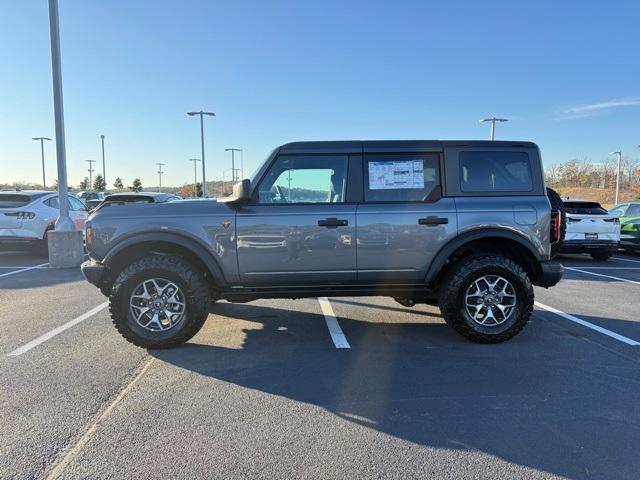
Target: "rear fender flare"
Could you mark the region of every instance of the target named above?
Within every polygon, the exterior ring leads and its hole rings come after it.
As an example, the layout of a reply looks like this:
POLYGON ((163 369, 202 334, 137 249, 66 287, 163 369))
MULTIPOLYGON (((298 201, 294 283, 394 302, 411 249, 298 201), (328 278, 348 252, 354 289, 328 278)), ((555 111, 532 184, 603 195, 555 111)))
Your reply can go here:
POLYGON ((488 228, 470 231, 460 235, 450 241, 439 250, 431 264, 427 272, 425 279, 425 284, 430 285, 433 283, 451 255, 459 248, 470 242, 486 238, 493 238, 497 237, 515 241, 527 249, 538 262, 543 260, 534 245, 524 236, 506 229, 496 228, 488 228))

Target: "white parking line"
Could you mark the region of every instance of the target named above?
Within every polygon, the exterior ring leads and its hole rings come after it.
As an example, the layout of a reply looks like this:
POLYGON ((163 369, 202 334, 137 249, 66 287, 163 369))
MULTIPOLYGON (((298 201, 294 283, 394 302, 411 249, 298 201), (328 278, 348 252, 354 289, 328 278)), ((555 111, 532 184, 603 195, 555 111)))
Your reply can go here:
MULTIPOLYGON (((35 269, 38 269, 48 265, 49 264, 48 262, 42 264, 30 267, 12 267, 15 268, 19 268, 19 270, 14 271, 2 274, 0 274, 0 277, 3 277, 23 272, 35 269)), ((13 268, 11 267, 5 267, 8 268, 13 268)))
POLYGON ((629 259, 620 257, 612 257, 612 259, 617 260, 631 262, 636 263, 640 263, 640 260, 629 259))
POLYGON ((7 354, 7 356, 16 356, 21 355, 61 333, 87 319, 99 312, 108 306, 108 302, 105 302, 74 319, 48 332, 7 354))
POLYGON ((14 266, 0 266, 0 269, 16 269, 35 268, 46 268, 43 266, 27 266, 18 265, 14 266))
POLYGON ((534 302, 537 307, 556 314, 566 319, 601 333, 631 346, 638 346, 640 343, 634 340, 616 333, 567 313, 552 307, 548 306, 536 301, 534 302))
POLYGON ((336 348, 340 349, 351 348, 339 324, 332 307, 327 297, 317 297, 327 326, 332 339, 336 348))
POLYGON ((640 282, 619 277, 608 275, 601 274, 580 269, 571 267, 565 267, 566 270, 574 271, 591 275, 602 277, 633 284, 640 285, 640 282))
MULTIPOLYGON (((581 269, 582 268, 590 270, 596 269, 607 270, 640 270, 640 267, 619 267, 597 266, 585 266, 581 265, 581 269)), ((564 268, 574 268, 576 267, 572 267, 564 265, 563 265, 564 268)))

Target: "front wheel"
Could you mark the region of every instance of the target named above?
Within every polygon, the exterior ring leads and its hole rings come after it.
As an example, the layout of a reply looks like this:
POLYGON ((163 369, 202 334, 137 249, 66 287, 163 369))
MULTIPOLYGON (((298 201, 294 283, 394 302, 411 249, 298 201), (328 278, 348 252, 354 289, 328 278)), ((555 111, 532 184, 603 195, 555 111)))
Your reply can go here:
POLYGON ((590 254, 594 260, 603 261, 605 261, 609 259, 613 254, 613 252, 609 250, 595 250, 597 251, 590 252, 590 254))
POLYGON ((208 286, 202 274, 181 258, 172 256, 153 255, 137 260, 122 271, 116 278, 109 297, 111 317, 115 326, 125 339, 138 346, 145 348, 170 348, 186 342, 200 330, 208 315, 209 291, 208 286))
POLYGON ((532 284, 526 272, 514 261, 500 255, 486 255, 462 260, 452 267, 441 286, 439 296, 439 306, 445 321, 460 334, 474 343, 499 343, 511 339, 521 331, 529 320, 533 308, 534 296, 532 284))

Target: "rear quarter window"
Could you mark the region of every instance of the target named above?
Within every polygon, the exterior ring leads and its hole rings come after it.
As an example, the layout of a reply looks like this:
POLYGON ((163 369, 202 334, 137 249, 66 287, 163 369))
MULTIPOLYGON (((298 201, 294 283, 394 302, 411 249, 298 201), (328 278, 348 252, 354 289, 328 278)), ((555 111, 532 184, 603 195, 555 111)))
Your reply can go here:
POLYGON ((531 163, 529 156, 526 152, 516 151, 462 151, 459 155, 459 173, 460 188, 462 192, 471 193, 512 192, 529 192, 533 190, 531 163))

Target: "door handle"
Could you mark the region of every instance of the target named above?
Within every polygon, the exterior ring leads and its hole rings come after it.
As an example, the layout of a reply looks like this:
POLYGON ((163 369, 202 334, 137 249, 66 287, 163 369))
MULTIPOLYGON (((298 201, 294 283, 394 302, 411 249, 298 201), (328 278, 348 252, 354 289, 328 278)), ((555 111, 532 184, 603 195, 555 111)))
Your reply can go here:
POLYGON ((418 224, 422 225, 433 226, 437 225, 448 224, 448 218, 442 217, 433 216, 429 216, 425 218, 421 218, 418 220, 418 224))
POLYGON ((329 218, 322 220, 318 220, 317 225, 323 227, 332 228, 336 228, 340 226, 347 226, 348 224, 348 220, 341 219, 335 218, 329 218))

